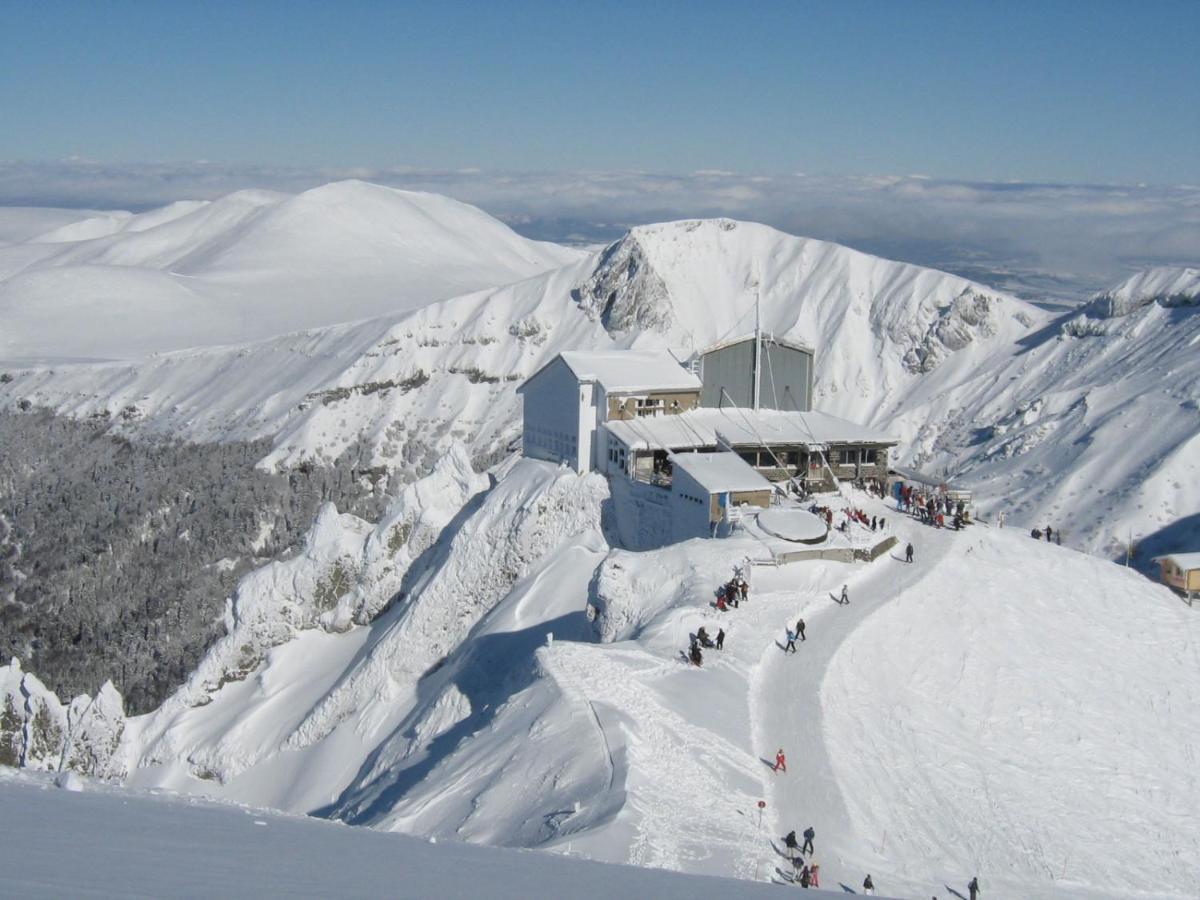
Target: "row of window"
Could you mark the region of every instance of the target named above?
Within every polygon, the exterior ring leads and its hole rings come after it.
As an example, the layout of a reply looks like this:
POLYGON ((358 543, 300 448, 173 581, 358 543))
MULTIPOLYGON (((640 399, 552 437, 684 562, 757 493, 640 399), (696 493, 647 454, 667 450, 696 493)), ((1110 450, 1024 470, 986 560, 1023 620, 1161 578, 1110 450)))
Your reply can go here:
MULTIPOLYGON (((738 455, 749 464, 757 468, 794 468, 802 465, 803 451, 778 449, 772 452, 765 450, 739 450, 738 455)), ((862 448, 853 447, 832 449, 827 454, 830 465, 875 465, 880 458, 878 448, 862 448)), ((820 457, 814 453, 809 461, 816 467, 820 467, 820 457)))
POLYGON ((572 457, 577 453, 578 447, 577 437, 554 430, 534 426, 526 428, 525 439, 528 443, 542 448, 563 457, 572 457))

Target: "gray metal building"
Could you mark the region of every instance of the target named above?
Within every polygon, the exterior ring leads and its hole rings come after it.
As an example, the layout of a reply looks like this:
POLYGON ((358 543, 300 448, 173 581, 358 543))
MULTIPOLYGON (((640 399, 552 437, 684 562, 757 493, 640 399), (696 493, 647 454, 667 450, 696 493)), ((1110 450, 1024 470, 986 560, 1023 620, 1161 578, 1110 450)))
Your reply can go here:
MULTIPOLYGON (((797 343, 763 334, 762 339, 762 354, 758 404, 760 408, 787 411, 809 411, 812 406, 814 357, 813 350, 797 343)), ((702 407, 733 406, 743 408, 754 408, 755 366, 755 338, 751 335, 723 342, 700 352, 698 372, 703 385, 700 402, 702 407)))

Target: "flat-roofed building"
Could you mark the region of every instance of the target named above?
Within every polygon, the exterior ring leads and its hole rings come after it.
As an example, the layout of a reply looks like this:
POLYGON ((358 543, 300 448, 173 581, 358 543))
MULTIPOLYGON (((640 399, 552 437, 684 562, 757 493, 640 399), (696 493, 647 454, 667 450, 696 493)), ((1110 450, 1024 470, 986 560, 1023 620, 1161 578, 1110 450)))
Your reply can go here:
POLYGON ((637 421, 663 416, 672 416, 697 408, 702 384, 697 376, 685 368, 668 351, 563 351, 539 369, 517 389, 524 402, 523 455, 565 464, 580 473, 607 467, 608 450, 597 428, 607 421, 637 421))
POLYGON ((602 426, 609 455, 604 470, 611 474, 622 474, 642 481, 668 483, 673 455, 689 451, 731 451, 762 476, 774 482, 799 483, 809 490, 832 490, 836 480, 871 480, 883 484, 887 476, 889 450, 899 442, 884 432, 817 411, 793 412, 733 408, 713 409, 700 408, 675 416, 629 422, 611 420, 602 426))
POLYGON ((714 536, 737 515, 740 508, 750 507, 760 510, 770 508, 773 485, 733 452, 685 452, 672 455, 671 505, 676 540, 714 536))

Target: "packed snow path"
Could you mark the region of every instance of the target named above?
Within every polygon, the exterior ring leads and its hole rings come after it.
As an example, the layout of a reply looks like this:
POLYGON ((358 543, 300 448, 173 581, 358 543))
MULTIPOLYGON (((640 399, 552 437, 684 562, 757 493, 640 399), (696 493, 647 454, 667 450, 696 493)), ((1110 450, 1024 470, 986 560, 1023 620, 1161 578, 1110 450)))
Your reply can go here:
POLYGON ((961 533, 924 527, 890 509, 885 512, 901 540, 896 550, 866 568, 814 571, 756 570, 758 592, 779 621, 759 671, 754 718, 776 836, 814 826, 823 887, 858 886, 868 871, 881 889, 915 897, 962 891, 972 875, 1005 897, 1045 892, 1068 897, 1195 896, 1200 889, 1200 775, 1196 770, 1200 692, 1193 677, 1200 662, 1200 619, 1168 592, 1137 575, 1059 547, 1036 542, 1022 531, 974 526, 961 533), (808 638, 793 655, 782 653, 783 628, 805 615, 808 638), (788 773, 775 775, 766 766, 781 745, 788 755, 788 773), (902 562, 904 543, 911 538, 917 552, 912 566, 902 562), (850 606, 834 602, 843 582, 849 586, 850 606))
MULTIPOLYGON (((769 591, 765 599, 772 601, 793 599, 794 614, 780 623, 779 636, 802 615, 806 620, 806 641, 797 640, 797 653, 781 652, 778 646, 769 646, 761 672, 755 720, 764 763, 781 746, 788 758, 788 773, 771 773, 770 803, 775 843, 782 847, 782 836, 794 828, 798 836, 811 824, 816 832, 815 851, 809 858, 821 865, 823 887, 835 887, 841 882, 856 889, 871 869, 854 857, 857 840, 826 745, 820 688, 826 672, 840 647, 868 615, 906 591, 914 589, 951 548, 950 541, 969 541, 968 533, 955 534, 921 526, 894 509, 858 498, 855 504, 890 520, 899 544, 867 568, 838 567, 829 572, 830 581, 799 591, 778 588, 779 583, 795 577, 789 569, 755 571, 756 585, 769 591), (910 540, 915 545, 914 563, 904 562, 904 548, 910 540), (850 604, 843 605, 836 601, 844 584, 848 589, 850 604)), ((881 865, 874 869, 875 882, 884 884, 881 865)))

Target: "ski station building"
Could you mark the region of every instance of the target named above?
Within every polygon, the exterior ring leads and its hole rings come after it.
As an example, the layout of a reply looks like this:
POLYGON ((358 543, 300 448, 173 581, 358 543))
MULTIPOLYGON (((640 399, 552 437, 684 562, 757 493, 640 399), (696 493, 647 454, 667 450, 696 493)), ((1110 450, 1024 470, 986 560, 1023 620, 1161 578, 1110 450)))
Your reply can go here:
POLYGON ((667 351, 563 351, 530 376, 518 390, 524 402, 523 455, 567 465, 580 473, 599 471, 612 481, 642 486, 642 496, 658 496, 669 509, 676 539, 713 534, 739 517, 742 507, 766 509, 776 497, 834 490, 840 480, 887 482, 889 450, 898 442, 883 432, 813 410, 813 352, 802 345, 764 335, 752 335, 713 346, 682 361, 667 351))
POLYGON ((1189 553, 1179 553, 1155 557, 1153 561, 1158 562, 1161 568, 1161 579, 1163 583, 1184 593, 1190 605, 1195 595, 1200 595, 1200 551, 1189 553))

